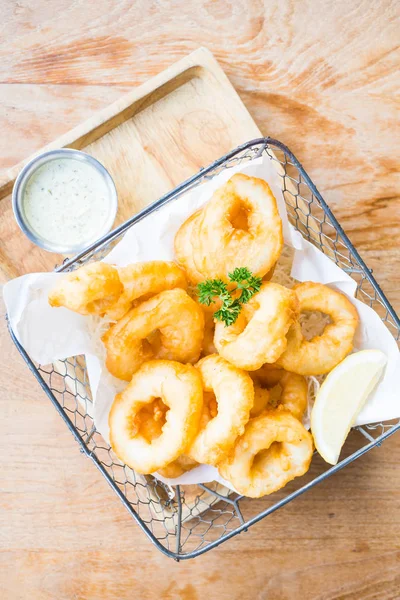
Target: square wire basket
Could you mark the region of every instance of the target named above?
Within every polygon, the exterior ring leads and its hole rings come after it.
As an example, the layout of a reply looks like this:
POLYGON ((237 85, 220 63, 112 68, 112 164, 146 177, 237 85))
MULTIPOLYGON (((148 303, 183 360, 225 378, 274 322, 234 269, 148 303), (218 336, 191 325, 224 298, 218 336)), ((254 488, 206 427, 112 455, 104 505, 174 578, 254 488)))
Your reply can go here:
MULTIPOLYGON (((138 475, 120 461, 94 427, 92 416, 92 399, 83 355, 77 356, 46 366, 35 364, 10 330, 11 337, 32 372, 79 444, 82 452, 91 459, 137 523, 150 539, 164 554, 177 560, 192 558, 204 553, 245 530, 370 450, 400 428, 400 420, 355 428, 360 432, 356 451, 342 453, 345 457, 334 467, 323 464, 287 485, 284 489, 258 501, 243 498, 217 483, 168 487, 151 476, 138 475)), ((171 201, 177 201, 186 192, 214 177, 222 171, 249 162, 265 154, 272 161, 279 175, 290 221, 303 236, 326 254, 357 282, 356 297, 373 307, 400 345, 400 320, 367 267, 350 241, 304 169, 288 148, 278 141, 268 137, 254 140, 242 145, 200 171, 85 250, 56 269, 58 272, 71 271, 88 262, 102 259, 121 238, 127 230, 171 201)))

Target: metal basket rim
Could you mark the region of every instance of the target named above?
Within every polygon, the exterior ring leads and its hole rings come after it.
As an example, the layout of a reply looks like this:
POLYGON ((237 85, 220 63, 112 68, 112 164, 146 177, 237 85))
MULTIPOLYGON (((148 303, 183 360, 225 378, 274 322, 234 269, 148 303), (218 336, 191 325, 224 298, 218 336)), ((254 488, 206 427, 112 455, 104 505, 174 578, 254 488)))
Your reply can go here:
MULTIPOLYGON (((182 554, 168 549, 164 547, 132 507, 126 498, 99 461, 94 453, 88 449, 71 420, 64 411, 26 351, 17 338, 6 315, 7 324, 11 338, 28 367, 80 446, 80 451, 91 459, 141 529, 155 546, 166 556, 178 560, 187 560, 199 556, 244 531, 253 525, 343 468, 381 443, 400 429, 400 422, 357 451, 292 493, 223 536, 194 551, 182 554)), ((400 330, 400 319, 372 274, 344 231, 336 218, 300 162, 285 144, 271 137, 261 137, 249 141, 237 147, 198 172, 168 192, 84 250, 66 261, 54 270, 58 272, 63 272, 89 254, 118 237, 132 226, 187 190, 207 174, 242 152, 256 146, 261 146, 255 158, 262 155, 268 146, 274 146, 283 152, 292 162, 326 214, 329 218, 348 249, 360 265, 364 275, 379 296, 384 306, 396 325, 400 330)), ((177 494, 180 495, 180 486, 176 485, 177 494)))

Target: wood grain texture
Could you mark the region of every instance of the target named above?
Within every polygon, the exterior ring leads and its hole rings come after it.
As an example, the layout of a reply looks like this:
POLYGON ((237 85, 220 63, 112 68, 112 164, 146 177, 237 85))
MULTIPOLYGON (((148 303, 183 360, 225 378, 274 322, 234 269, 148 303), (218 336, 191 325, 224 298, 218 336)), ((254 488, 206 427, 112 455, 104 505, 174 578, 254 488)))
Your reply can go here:
MULTIPOLYGON (((398 59, 399 4, 390 0, 364 1, 286 0, 115 1, 9 0, 0 4, 0 166, 5 170, 194 49, 203 44, 212 51, 228 75, 262 132, 286 143, 300 159, 382 285, 396 309, 400 310, 399 230, 400 226, 399 177, 399 94, 398 59)), ((206 597, 224 599, 398 600, 400 593, 399 435, 232 541, 194 561, 176 564, 160 555, 143 536, 90 463, 78 452, 76 444, 29 374, 13 346, 3 325, 0 332, 0 349, 6 360, 0 361, 0 454, 2 458, 0 530, 0 585, 2 598, 43 600, 152 598, 195 600, 206 597)), ((2 240, 8 234, 2 213, 2 240)))
MULTIPOLYGON (((215 159, 243 142, 262 135, 221 68, 208 50, 201 47, 102 110, 94 113, 89 119, 40 149, 41 152, 67 147, 83 150, 101 161, 113 177, 118 192, 118 209, 115 225, 119 224, 215 159)), ((0 276, 4 280, 32 271, 52 269, 56 260, 59 265, 65 257, 51 254, 36 247, 22 233, 14 220, 10 194, 18 173, 31 157, 0 174, 0 276)))

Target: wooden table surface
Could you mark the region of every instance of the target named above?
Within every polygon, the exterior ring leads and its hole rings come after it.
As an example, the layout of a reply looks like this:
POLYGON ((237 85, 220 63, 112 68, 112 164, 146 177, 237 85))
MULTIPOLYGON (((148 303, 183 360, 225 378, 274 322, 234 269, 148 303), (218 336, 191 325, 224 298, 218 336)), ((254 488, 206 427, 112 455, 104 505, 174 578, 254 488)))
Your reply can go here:
MULTIPOLYGON (((303 163, 387 293, 395 308, 400 310, 399 100, 399 3, 394 0, 329 1, 325 0, 118 0, 4 0, 0 5, 0 168, 9 167, 200 45, 208 46, 220 62, 262 131, 285 142, 303 163)), ((194 561, 175 563, 155 550, 126 513, 89 461, 79 453, 75 442, 27 370, 9 338, 3 322, 0 333, 0 452, 1 456, 0 593, 2 600, 140 599, 195 600, 202 598, 283 600, 295 598, 328 600, 399 599, 400 593, 400 436, 394 436, 382 446, 242 535, 194 561)))

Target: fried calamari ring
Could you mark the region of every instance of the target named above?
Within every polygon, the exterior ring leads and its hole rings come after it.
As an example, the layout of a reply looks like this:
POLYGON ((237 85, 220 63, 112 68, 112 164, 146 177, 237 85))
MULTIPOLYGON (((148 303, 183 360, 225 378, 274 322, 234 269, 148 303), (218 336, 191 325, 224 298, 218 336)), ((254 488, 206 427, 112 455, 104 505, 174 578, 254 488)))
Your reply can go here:
POLYGON ((202 356, 206 356, 212 354, 216 354, 217 352, 214 342, 215 329, 214 314, 215 309, 212 305, 209 307, 202 305, 205 320, 204 335, 202 349, 202 356))
POLYGON ((197 289, 190 286, 188 289, 188 293, 202 310, 204 317, 204 334, 201 355, 201 357, 217 353, 214 343, 215 326, 214 313, 221 307, 222 303, 217 297, 214 302, 209 306, 200 303, 197 289))
POLYGON ((301 421, 307 406, 308 396, 308 387, 307 382, 304 377, 297 374, 288 372, 274 365, 264 365, 261 369, 250 373, 254 382, 255 390, 255 402, 250 416, 257 416, 266 408, 274 406, 278 406, 291 412, 297 419, 301 421))
POLYGON ((145 362, 150 359, 155 358, 174 360, 185 363, 194 363, 199 358, 204 332, 204 319, 202 310, 196 302, 190 298, 184 290, 178 288, 173 290, 167 290, 140 304, 129 312, 106 332, 102 338, 106 351, 106 366, 110 373, 118 378, 129 381, 133 373, 145 362))
POLYGON ((263 276, 272 269, 279 257, 283 247, 282 224, 276 201, 268 185, 264 180, 238 173, 234 175, 230 180, 216 191, 211 199, 194 221, 189 244, 193 249, 191 258, 198 272, 203 275, 203 279, 212 278, 221 278, 226 280, 228 273, 233 271, 238 266, 247 266, 254 275, 263 276))
POLYGON ((272 267, 270 269, 262 278, 262 280, 263 282, 270 281, 274 275, 276 266, 276 263, 274 263, 272 267))
POLYGON ((135 431, 139 432, 145 439, 149 443, 158 438, 161 434, 166 421, 166 415, 168 408, 159 397, 158 398, 147 404, 139 411, 135 418, 135 431))
MULTIPOLYGON (((267 409, 270 402, 270 393, 268 389, 264 387, 257 383, 253 379, 254 383, 254 401, 253 406, 250 412, 250 417, 252 418, 257 416, 262 413, 266 409, 267 409)), ((248 373, 251 375, 253 373, 248 373)))
POLYGON ((195 468, 200 465, 196 461, 185 455, 181 455, 174 461, 163 468, 158 470, 158 472, 161 476, 166 478, 173 479, 179 477, 183 474, 195 468))
MULTIPOLYGON (((199 463, 186 455, 182 455, 177 459, 158 472, 161 476, 168 478, 175 478, 192 469, 200 465, 199 463)), ((200 417, 199 431, 203 430, 211 419, 217 416, 218 409, 215 394, 212 392, 203 391, 203 405, 201 419, 200 417)))
POLYGON ((178 458, 192 442, 197 433, 202 410, 203 396, 201 378, 197 370, 189 365, 183 365, 174 361, 156 360, 145 364, 133 376, 131 381, 123 392, 116 396, 109 414, 110 442, 113 449, 119 459, 139 473, 147 474, 155 472, 178 458), (153 403, 158 398, 168 407, 160 435, 151 441, 141 432, 142 421, 140 411, 153 403))
POLYGON ((335 291, 323 284, 311 282, 296 284, 293 288, 299 300, 300 306, 300 311, 317 311, 327 314, 333 322, 326 326, 322 334, 308 341, 303 336, 300 323, 296 322, 289 331, 287 348, 277 361, 279 365, 290 371, 303 375, 318 375, 328 373, 352 350, 354 337, 359 320, 357 310, 344 294, 335 291))
POLYGON ((289 411, 296 418, 301 421, 307 408, 308 394, 308 387, 307 382, 303 376, 293 373, 285 372, 279 382, 282 392, 278 402, 279 406, 289 411))
POLYGON ((231 455, 217 466, 221 476, 232 484, 238 493, 251 497, 257 498, 277 491, 293 479, 306 473, 310 465, 313 452, 313 445, 312 436, 294 416, 287 411, 280 409, 266 412, 248 422, 244 433, 237 442, 231 455))
POLYGON ((114 266, 101 262, 93 262, 65 275, 56 286, 49 294, 48 299, 50 305, 54 307, 65 307, 75 312, 85 315, 94 314, 103 315, 119 298, 123 290, 123 285, 120 280, 118 271, 114 266))
POLYGON ((216 322, 214 342, 219 354, 236 366, 250 371, 258 369, 265 363, 274 363, 285 349, 287 344, 286 336, 290 327, 294 322, 298 314, 298 301, 295 292, 275 283, 265 282, 258 293, 254 295, 248 303, 243 305, 242 309, 235 323, 227 327, 221 322, 216 322))
POLYGON ((255 371, 252 371, 250 374, 254 382, 256 382, 262 386, 270 389, 278 384, 280 380, 285 372, 284 368, 274 363, 267 363, 255 371))
MULTIPOLYGON (((135 426, 137 431, 144 437, 147 442, 151 443, 161 435, 166 421, 166 416, 168 409, 161 399, 157 399, 140 410, 135 419, 135 426)), ((166 478, 176 478, 199 465, 197 462, 184 455, 182 455, 161 469, 157 473, 166 478)), ((201 416, 200 423, 202 419, 201 416)))
POLYGON ((177 288, 187 289, 187 280, 184 271, 177 265, 173 262, 157 261, 135 263, 118 269, 119 277, 123 285, 123 292, 117 301, 107 312, 107 316, 113 320, 117 320, 123 317, 132 307, 134 302, 143 301, 165 290, 177 288))
MULTIPOLYGON (((187 453, 192 458, 201 463, 216 465, 232 448, 238 436, 242 433, 249 418, 249 414, 253 405, 254 393, 252 381, 248 374, 235 367, 218 355, 210 355, 200 360, 196 366, 201 375, 205 393, 211 393, 215 396, 217 404, 217 414, 204 425, 204 421, 201 423, 199 433, 187 453)), ((211 405, 210 411, 214 411, 211 405)))
POLYGON ((188 292, 200 307, 203 312, 205 325, 204 326, 204 335, 201 356, 202 358, 211 354, 217 354, 217 350, 214 343, 215 329, 215 322, 214 313, 222 307, 222 301, 216 297, 213 303, 209 306, 200 303, 197 289, 189 288, 188 292))
POLYGON ((192 236, 197 235, 197 226, 201 213, 201 209, 191 215, 183 224, 179 229, 175 236, 174 245, 175 254, 178 261, 185 270, 190 281, 194 283, 198 283, 204 279, 203 275, 197 269, 193 257, 193 253, 192 236))

